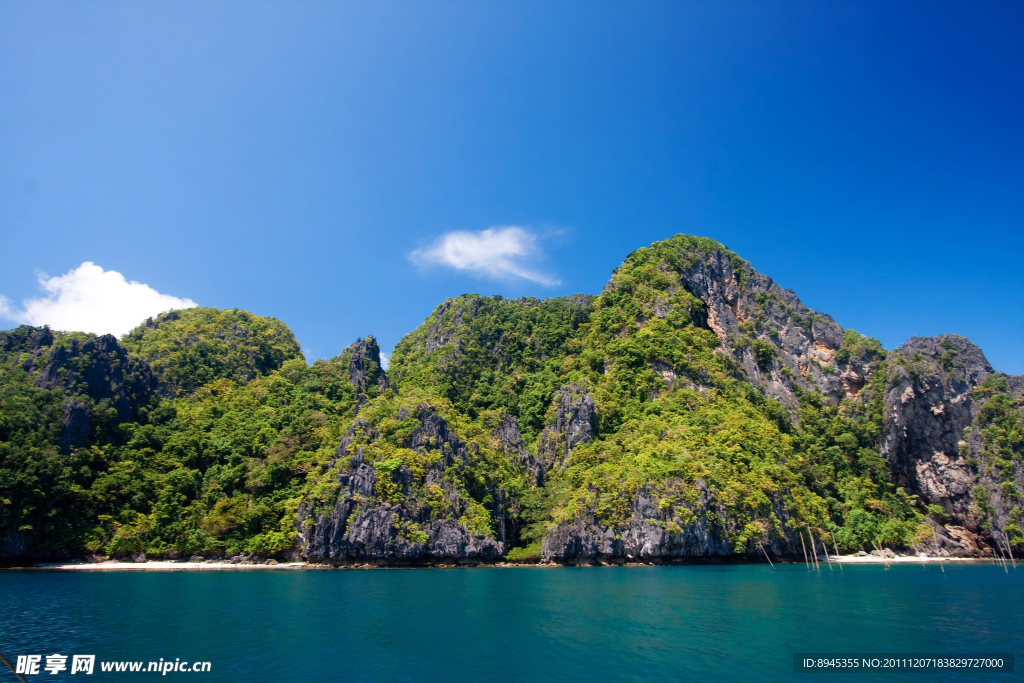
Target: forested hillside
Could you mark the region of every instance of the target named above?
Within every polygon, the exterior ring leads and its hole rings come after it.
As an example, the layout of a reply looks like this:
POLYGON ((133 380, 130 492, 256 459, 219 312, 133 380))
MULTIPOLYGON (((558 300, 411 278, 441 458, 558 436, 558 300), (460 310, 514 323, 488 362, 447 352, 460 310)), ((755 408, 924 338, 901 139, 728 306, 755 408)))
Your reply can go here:
POLYGON ((629 254, 600 294, 541 300, 466 295, 446 301, 397 345, 386 373, 374 338, 361 339, 335 358, 308 365, 284 323, 233 309, 176 310, 147 321, 121 339, 23 326, 0 334, 0 554, 3 558, 232 556, 301 557, 324 562, 424 563, 550 560, 571 563, 641 558, 656 562, 801 555, 801 533, 834 540, 841 550, 923 545, 954 554, 986 554, 1010 544, 1020 551, 1024 444, 1024 379, 994 372, 979 349, 962 337, 914 338, 894 352, 814 311, 726 248, 708 239, 680 235, 629 254))

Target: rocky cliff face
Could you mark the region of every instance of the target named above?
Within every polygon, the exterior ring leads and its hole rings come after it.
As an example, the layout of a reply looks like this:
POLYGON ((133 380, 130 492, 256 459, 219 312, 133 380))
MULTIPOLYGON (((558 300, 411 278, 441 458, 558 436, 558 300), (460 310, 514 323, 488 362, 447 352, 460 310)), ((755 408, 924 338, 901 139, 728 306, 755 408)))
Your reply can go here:
POLYGON ((132 421, 138 408, 147 403, 156 385, 156 379, 145 362, 129 354, 113 335, 105 335, 85 341, 75 339, 52 348, 46 363, 35 380, 35 385, 43 389, 59 389, 67 394, 84 393, 94 401, 106 401, 116 410, 119 423, 132 421))
POLYGON ((30 375, 34 375, 33 384, 40 389, 59 391, 69 398, 62 403, 63 419, 59 447, 64 454, 87 441, 93 428, 93 408, 97 403, 115 410, 114 425, 134 421, 140 408, 148 404, 157 385, 156 379, 145 361, 133 356, 111 335, 57 340, 49 328, 22 327, 0 335, 0 348, 14 357, 14 363, 30 375))
POLYGON ((1013 443, 999 444, 996 408, 1023 413, 1022 393, 1024 378, 996 374, 980 349, 966 339, 952 334, 931 338, 912 338, 892 354, 888 363, 885 402, 885 428, 880 453, 888 460, 895 482, 918 495, 923 503, 942 507, 952 526, 963 527, 975 534, 998 535, 1010 521, 1010 510, 1019 503, 1022 481, 1019 454, 1013 453, 1013 443))
POLYGON ((844 331, 829 315, 812 311, 804 305, 792 290, 783 289, 770 278, 757 272, 748 264, 720 248, 695 258, 690 254, 684 254, 681 267, 676 272, 680 285, 703 302, 706 314, 701 322, 718 336, 723 350, 737 358, 748 380, 765 395, 776 399, 792 411, 798 407, 793 386, 818 392, 836 401, 858 395, 872 370, 880 360, 880 355, 865 349, 853 355, 837 354, 844 345, 844 331))
MULTIPOLYGON (((311 560, 341 564, 356 562, 398 563, 473 563, 498 560, 504 553, 504 512, 500 507, 492 512, 499 522, 497 538, 474 532, 463 522, 472 504, 460 480, 469 458, 466 447, 431 406, 422 405, 415 408, 411 416, 417 424, 401 446, 421 456, 399 464, 393 459, 368 463, 364 461, 367 451, 373 449, 379 437, 365 420, 357 420, 341 443, 328 471, 335 472, 336 491, 324 500, 307 499, 299 509, 297 524, 303 556, 311 560)), ((401 414, 402 421, 411 415, 401 414)), ((503 491, 497 498, 504 499, 503 491)))
POLYGON ((539 441, 537 458, 546 470, 562 468, 574 448, 591 440, 594 436, 596 423, 596 407, 587 387, 577 384, 562 386, 555 394, 554 400, 555 412, 553 421, 542 433, 539 441))
POLYGON ((0 333, 0 351, 10 355, 12 367, 17 366, 29 373, 39 364, 38 359, 54 343, 54 335, 48 327, 35 327, 24 325, 14 330, 0 333))
POLYGON ((976 478, 961 453, 964 430, 970 427, 980 407, 971 394, 993 371, 980 349, 963 338, 945 335, 937 338, 913 338, 895 351, 888 369, 885 402, 885 431, 880 451, 889 463, 896 482, 919 495, 926 504, 939 504, 963 525, 976 530, 980 521, 970 511, 975 498, 972 491, 976 478), (942 362, 944 353, 956 360, 951 363, 942 362))
POLYGON ((373 388, 381 392, 389 387, 388 379, 382 367, 379 345, 374 337, 369 336, 364 339, 359 339, 342 354, 342 359, 348 361, 350 382, 356 392, 365 395, 368 390, 373 388))
POLYGON ((538 487, 543 485, 545 469, 542 459, 531 454, 527 449, 516 419, 506 413, 492 435, 498 441, 505 456, 509 461, 513 462, 525 472, 527 479, 533 486, 538 487))
MULTIPOLYGON (((738 531, 706 482, 697 480, 698 497, 691 505, 675 508, 659 507, 657 499, 648 491, 638 491, 632 506, 630 519, 624 525, 610 526, 597 523, 592 510, 572 521, 559 524, 542 541, 543 556, 550 560, 567 564, 613 563, 625 561, 640 561, 658 564, 731 557, 761 558, 765 552, 773 556, 795 556, 800 550, 800 542, 792 530, 782 527, 780 536, 775 536, 762 547, 760 542, 748 541, 737 548, 730 538, 738 531)), ((775 506, 776 516, 784 522, 790 519, 784 505, 780 500, 775 506)))

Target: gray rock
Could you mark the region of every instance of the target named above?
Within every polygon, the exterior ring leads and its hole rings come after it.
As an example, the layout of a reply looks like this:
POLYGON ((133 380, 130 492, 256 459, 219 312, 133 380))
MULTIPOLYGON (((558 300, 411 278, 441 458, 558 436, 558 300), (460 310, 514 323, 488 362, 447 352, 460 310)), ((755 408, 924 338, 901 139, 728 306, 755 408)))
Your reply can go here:
POLYGON ((382 392, 390 386, 381 362, 379 345, 373 336, 368 336, 364 339, 360 339, 350 346, 342 356, 348 356, 350 382, 355 390, 360 393, 365 393, 369 387, 375 387, 382 392))
POLYGON ((337 469, 337 493, 328 501, 305 500, 300 506, 297 522, 302 557, 308 561, 329 563, 376 562, 399 564, 452 561, 469 562, 493 561, 503 556, 506 545, 503 537, 508 534, 507 503, 502 489, 493 489, 492 522, 497 530, 495 537, 474 534, 458 520, 465 515, 470 502, 456 484, 465 467, 474 444, 463 444, 448 427, 444 419, 430 405, 422 404, 412 413, 419 423, 401 446, 437 457, 421 482, 403 465, 391 471, 379 471, 371 464, 363 462, 362 447, 353 444, 377 438, 365 421, 356 420, 341 443, 331 466, 337 469), (378 477, 387 477, 401 490, 401 502, 392 503, 377 496, 378 477), (443 509, 433 510, 436 492, 440 492, 443 509))
POLYGON ((0 333, 0 351, 10 353, 14 356, 12 367, 20 366, 22 370, 29 373, 33 372, 40 364, 40 359, 53 343, 54 337, 49 327, 35 327, 23 325, 13 330, 0 333))
POLYGON ((28 556, 35 544, 33 536, 25 531, 14 526, 8 526, 0 528, 0 557, 4 558, 28 556))
MULTIPOLYGON (((1005 499, 996 471, 984 466, 990 456, 986 453, 979 428, 964 434, 974 424, 990 395, 974 391, 991 376, 1004 377, 1012 396, 1021 397, 1024 378, 1007 377, 995 372, 980 349, 965 338, 954 335, 942 335, 934 338, 913 338, 894 351, 889 360, 885 399, 885 421, 880 453, 888 462, 896 484, 919 496, 921 503, 939 505, 953 523, 976 533, 987 524, 1000 529, 1008 523, 1008 512, 1015 502, 1005 499), (979 504, 978 489, 985 491, 986 504, 979 504)), ((1017 463, 1011 477, 1017 491, 1024 491, 1020 467, 1017 463)), ((950 540, 953 549, 958 551, 964 547, 950 540)))
POLYGON ((578 445, 587 443, 593 438, 596 419, 596 405, 586 386, 577 384, 563 385, 555 394, 554 401, 556 408, 553 424, 549 425, 541 434, 538 447, 538 458, 546 470, 564 467, 573 449, 578 445))
POLYGON ((33 383, 41 389, 60 391, 70 397, 62 406, 62 432, 57 444, 64 454, 86 442, 92 431, 92 410, 90 405, 76 396, 85 395, 94 402, 105 401, 116 410, 114 425, 134 421, 140 408, 148 403, 156 387, 156 380, 147 363, 131 355, 111 334, 88 339, 72 339, 55 346, 54 334, 46 327, 21 326, 15 330, 0 333, 0 351, 11 352, 15 364, 28 373, 37 373, 33 383))
MULTIPOLYGON (((714 492, 701 480, 697 480, 699 495, 697 500, 685 522, 679 508, 661 510, 648 491, 638 491, 632 507, 631 517, 623 523, 614 526, 598 523, 592 510, 572 521, 561 523, 542 540, 542 554, 545 559, 570 564, 605 562, 617 560, 669 562, 706 558, 721 558, 735 555, 729 536, 736 530, 732 521, 727 518, 725 508, 715 500, 714 492)), ((752 557, 761 556, 763 546, 768 554, 776 556, 793 555, 799 546, 799 540, 784 526, 783 536, 772 536, 750 541, 742 553, 752 557)), ((774 512, 782 521, 789 518, 781 503, 774 512)))
POLYGON ((113 335, 104 335, 87 341, 73 339, 67 343, 51 348, 48 360, 34 381, 36 386, 43 389, 59 389, 70 395, 82 392, 95 401, 107 400, 117 412, 117 423, 134 421, 137 409, 146 404, 158 384, 146 361, 129 354, 113 335))
POLYGON ((523 438, 519 430, 516 418, 505 414, 493 434, 500 444, 506 456, 517 465, 523 468, 527 475, 528 480, 535 486, 541 486, 543 482, 545 469, 542 461, 528 452, 523 438))
MULTIPOLYGON (((794 392, 794 385, 806 390, 816 390, 835 401, 858 394, 870 372, 881 359, 870 353, 840 361, 835 354, 843 346, 843 330, 828 314, 816 313, 804 305, 792 290, 782 289, 772 279, 757 272, 748 263, 731 258, 727 252, 716 249, 698 259, 684 252, 683 269, 676 272, 682 286, 704 303, 705 313, 690 311, 689 315, 697 324, 713 331, 719 339, 724 350, 737 359, 747 380, 765 395, 776 399, 795 414, 798 404, 794 392), (748 343, 753 340, 770 344, 776 354, 770 363, 759 365, 755 351, 748 343)), ((691 378, 695 384, 700 385, 699 378, 691 378)))

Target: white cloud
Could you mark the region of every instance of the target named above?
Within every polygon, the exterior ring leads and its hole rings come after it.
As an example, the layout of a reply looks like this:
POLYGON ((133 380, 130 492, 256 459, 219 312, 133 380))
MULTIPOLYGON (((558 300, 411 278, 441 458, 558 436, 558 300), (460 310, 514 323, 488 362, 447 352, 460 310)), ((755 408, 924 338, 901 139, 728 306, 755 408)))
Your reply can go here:
POLYGON ((427 248, 410 252, 409 257, 414 263, 444 265, 452 268, 498 279, 521 278, 549 286, 561 284, 559 280, 541 272, 532 269, 529 264, 541 258, 542 254, 537 245, 537 237, 523 228, 511 227, 492 228, 478 232, 456 231, 444 234, 427 248))
POLYGON ((40 275, 39 286, 46 296, 22 301, 22 310, 13 310, 8 299, 0 296, 0 316, 22 323, 40 326, 48 324, 52 329, 121 335, 128 332, 149 317, 171 309, 182 309, 198 306, 195 302, 160 293, 145 284, 127 280, 117 271, 107 271, 91 262, 84 262, 81 266, 62 276, 49 277, 40 275))
POLYGON ((387 370, 389 366, 389 356, 382 351, 381 350, 380 355, 382 369, 387 370))

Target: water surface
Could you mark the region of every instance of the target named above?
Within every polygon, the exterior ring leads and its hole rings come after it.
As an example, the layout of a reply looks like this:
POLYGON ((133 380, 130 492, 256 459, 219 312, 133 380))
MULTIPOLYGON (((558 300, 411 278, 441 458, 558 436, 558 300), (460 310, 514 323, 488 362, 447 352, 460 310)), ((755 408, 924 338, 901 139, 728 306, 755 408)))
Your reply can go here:
MULTIPOLYGON (((683 680, 707 681, 1021 680, 1016 674, 793 674, 793 652, 1015 652, 1019 661, 1024 650, 1024 571, 1006 573, 995 565, 974 564, 948 567, 862 566, 810 573, 801 565, 652 567, 420 569, 293 571, 137 572, 0 571, 0 651, 10 659, 19 654, 96 654, 99 660, 205 659, 213 663, 211 673, 170 673, 165 677, 225 681, 628 681, 683 680)), ((155 680, 159 675, 97 672, 87 680, 155 680)), ((30 680, 64 680, 66 673, 31 676, 30 680)), ((0 670, 0 683, 15 678, 0 670)))

